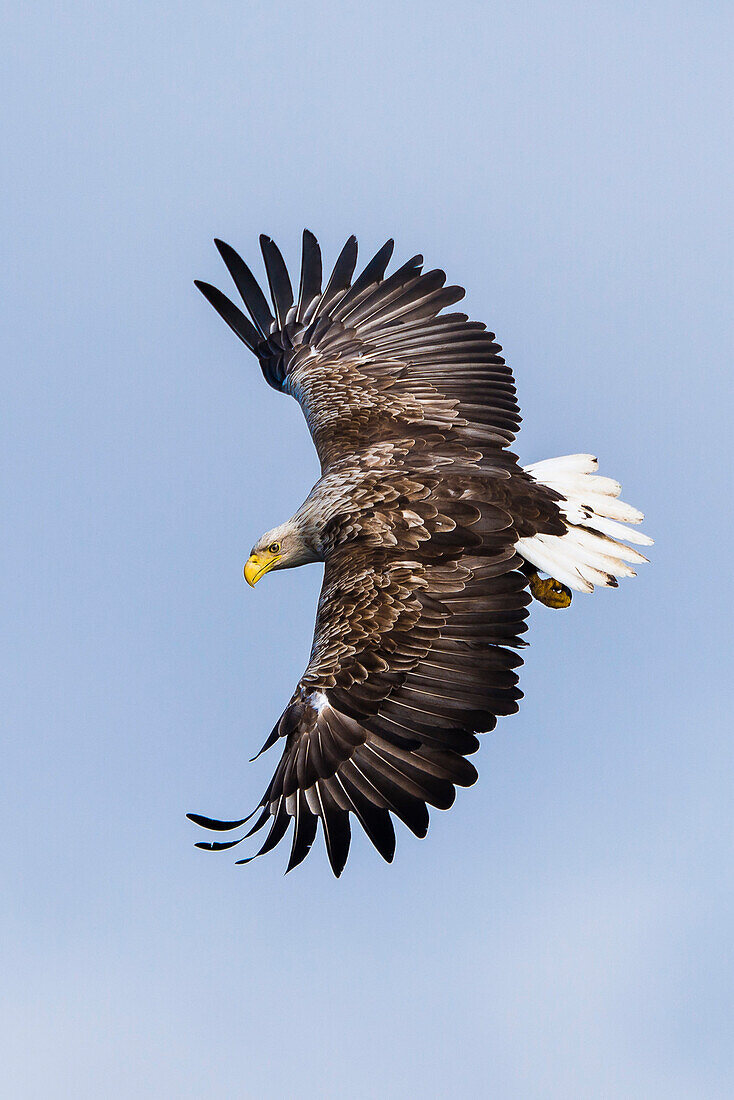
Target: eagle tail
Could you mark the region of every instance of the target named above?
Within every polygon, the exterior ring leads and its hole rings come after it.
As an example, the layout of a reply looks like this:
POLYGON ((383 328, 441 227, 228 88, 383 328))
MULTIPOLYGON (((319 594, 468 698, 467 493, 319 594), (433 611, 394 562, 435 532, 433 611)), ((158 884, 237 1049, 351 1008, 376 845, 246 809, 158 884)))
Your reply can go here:
POLYGON ((557 501, 567 528, 564 535, 538 534, 518 541, 515 548, 525 560, 570 588, 582 592, 592 592, 595 585, 617 587, 617 578, 637 575, 631 565, 647 562, 647 558, 626 543, 652 546, 651 538, 627 526, 639 524, 644 518, 643 513, 617 499, 622 489, 617 481, 596 475, 599 463, 592 455, 578 454, 545 460, 525 467, 525 471, 536 481, 554 491, 561 499, 557 501))

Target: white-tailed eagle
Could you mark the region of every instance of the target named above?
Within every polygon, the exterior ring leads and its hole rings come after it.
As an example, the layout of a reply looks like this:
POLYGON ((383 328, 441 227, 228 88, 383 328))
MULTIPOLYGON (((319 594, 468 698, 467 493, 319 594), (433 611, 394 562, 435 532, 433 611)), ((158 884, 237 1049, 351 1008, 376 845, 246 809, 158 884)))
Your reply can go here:
MULTIPOLYGON (((215 242, 250 316, 209 283, 195 284, 257 359, 268 382, 300 403, 321 463, 321 476, 295 515, 257 540, 244 570, 251 586, 268 572, 318 561, 325 565, 309 665, 261 751, 279 743, 283 752, 248 836, 270 823, 258 856, 272 849, 293 825, 288 871, 305 858, 321 825, 331 868, 339 876, 349 853, 352 816, 387 862, 394 858, 394 816, 421 838, 427 833, 429 805, 446 810, 454 801, 456 787, 474 784, 478 774, 467 758, 480 747, 476 734, 494 729, 498 717, 518 711, 518 650, 532 596, 555 608, 569 606, 572 590, 588 592, 634 574, 630 565, 647 560, 626 543, 649 544, 652 540, 622 524, 638 524, 643 515, 619 500, 620 485, 596 474, 597 460, 584 453, 522 467, 511 449, 520 421, 513 376, 492 333, 462 312, 442 312, 464 297, 463 288, 446 285, 443 270, 422 271, 422 257, 415 256, 387 277, 393 242, 387 242, 354 280, 358 242, 349 237, 323 289, 321 253, 314 235, 305 230, 299 292, 295 295, 281 253, 269 237, 260 237, 272 308, 243 259, 227 244, 215 242)), ((195 823, 217 832, 238 829, 250 819, 219 821, 191 813, 195 823)), ((198 845, 220 851, 238 844, 242 838, 198 845)))

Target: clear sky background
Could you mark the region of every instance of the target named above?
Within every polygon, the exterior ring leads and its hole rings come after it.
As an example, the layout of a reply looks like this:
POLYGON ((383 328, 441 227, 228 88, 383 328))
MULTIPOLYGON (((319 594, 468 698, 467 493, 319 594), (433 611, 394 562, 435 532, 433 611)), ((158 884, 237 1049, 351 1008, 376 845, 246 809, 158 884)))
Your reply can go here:
POLYGON ((482 1095, 505 1100, 588 1098, 722 1098, 734 1095, 731 660, 732 206, 730 4, 406 2, 45 2, 4 4, 2 99, 3 550, 1 663, 3 728, 0 1059, 4 1096, 22 1098, 392 1097, 482 1095), (342 880, 331 878, 320 839, 306 864, 284 879, 286 848, 246 868, 192 848, 201 835, 184 812, 238 817, 257 802, 276 762, 273 752, 249 765, 306 665, 321 572, 318 566, 276 575, 249 591, 241 571, 254 538, 292 513, 317 477, 317 460, 297 405, 266 387, 254 361, 191 285, 195 276, 228 286, 211 238, 224 236, 259 270, 257 234, 270 233, 295 265, 304 224, 316 232, 330 261, 349 233, 357 233, 365 260, 391 235, 400 261, 418 251, 468 289, 467 309, 495 330, 516 373, 525 422, 517 446, 524 461, 591 450, 646 515, 654 563, 618 590, 576 597, 569 613, 534 607, 520 712, 482 742, 479 779, 419 842, 402 828, 391 868, 358 836, 342 880))

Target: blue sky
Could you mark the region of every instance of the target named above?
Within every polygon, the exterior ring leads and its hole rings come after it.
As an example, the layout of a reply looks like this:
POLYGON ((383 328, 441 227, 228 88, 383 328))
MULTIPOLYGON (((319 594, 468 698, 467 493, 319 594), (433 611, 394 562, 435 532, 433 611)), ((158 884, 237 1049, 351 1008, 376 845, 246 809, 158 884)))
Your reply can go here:
POLYGON ((731 5, 720 3, 404 3, 39 3, 3 6, 3 360, 2 599, 8 625, 0 642, 4 705, 1 1061, 9 1097, 441 1097, 466 1093, 508 1099, 729 1097, 734 1092, 731 681, 731 143, 725 104, 731 101, 731 5), (517 446, 524 461, 591 450, 646 515, 654 563, 617 591, 576 598, 567 614, 535 607, 522 681, 524 706, 482 743, 479 780, 419 843, 403 829, 392 868, 357 837, 343 879, 333 881, 321 848, 285 879, 285 850, 245 868, 196 850, 186 810, 235 817, 258 801, 274 763, 271 755, 249 764, 306 666, 321 568, 274 575, 250 592, 241 571, 254 538, 292 513, 318 475, 315 456, 297 406, 266 387, 253 360, 192 287, 194 276, 227 285, 211 239, 221 235, 257 264, 257 234, 271 233, 294 264, 304 224, 315 230, 331 260, 348 233, 357 233, 365 259, 390 235, 400 260, 418 251, 468 289, 467 309, 495 330, 516 373, 525 422, 517 446))

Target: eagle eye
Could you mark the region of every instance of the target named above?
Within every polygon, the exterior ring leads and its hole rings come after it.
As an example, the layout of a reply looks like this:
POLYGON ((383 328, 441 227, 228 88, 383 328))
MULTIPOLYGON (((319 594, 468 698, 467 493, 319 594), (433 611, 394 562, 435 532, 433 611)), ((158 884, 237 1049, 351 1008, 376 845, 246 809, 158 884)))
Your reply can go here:
POLYGON ((271 554, 276 554, 280 552, 281 547, 280 543, 276 541, 270 544, 267 551, 271 554))

